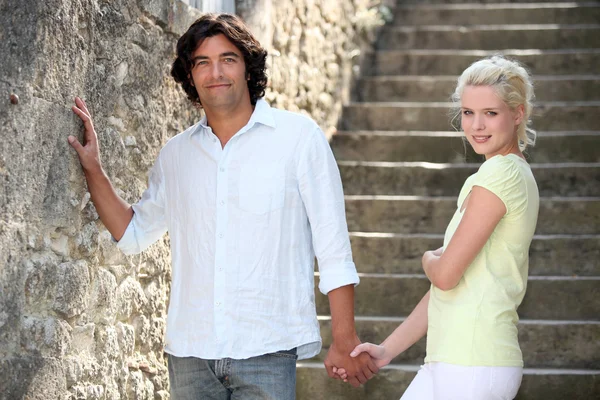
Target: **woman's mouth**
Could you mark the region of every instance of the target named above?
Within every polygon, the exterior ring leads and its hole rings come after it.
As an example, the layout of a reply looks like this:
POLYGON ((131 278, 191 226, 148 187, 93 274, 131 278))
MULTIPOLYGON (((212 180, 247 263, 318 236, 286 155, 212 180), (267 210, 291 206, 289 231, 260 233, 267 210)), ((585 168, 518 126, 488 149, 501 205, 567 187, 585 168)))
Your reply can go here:
POLYGON ((478 136, 472 135, 472 137, 475 142, 480 144, 483 143, 487 142, 491 137, 491 135, 481 136, 482 135, 478 136))

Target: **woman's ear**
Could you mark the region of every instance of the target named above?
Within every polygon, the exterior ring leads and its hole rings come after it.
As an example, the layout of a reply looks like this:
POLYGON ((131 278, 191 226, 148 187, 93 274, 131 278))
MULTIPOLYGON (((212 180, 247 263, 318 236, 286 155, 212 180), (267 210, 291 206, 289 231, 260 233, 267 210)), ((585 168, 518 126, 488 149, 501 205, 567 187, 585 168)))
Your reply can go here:
POLYGON ((515 109, 515 126, 516 126, 520 125, 523 121, 524 117, 524 106, 525 105, 521 104, 515 109))

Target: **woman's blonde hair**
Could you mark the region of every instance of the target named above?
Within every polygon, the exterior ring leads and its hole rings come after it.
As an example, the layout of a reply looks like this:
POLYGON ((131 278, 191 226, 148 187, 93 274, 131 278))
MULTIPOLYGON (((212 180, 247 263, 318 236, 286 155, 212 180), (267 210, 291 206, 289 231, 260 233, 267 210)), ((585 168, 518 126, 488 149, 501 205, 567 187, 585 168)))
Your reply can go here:
POLYGON ((516 61, 507 59, 502 56, 496 55, 473 63, 464 71, 458 79, 456 88, 451 98, 453 103, 452 112, 452 122, 458 121, 460 127, 461 107, 461 99, 463 91, 466 86, 489 86, 494 88, 497 94, 512 111, 520 105, 524 105, 524 117, 517 129, 517 133, 520 151, 524 151, 527 146, 534 146, 536 138, 536 132, 528 126, 531 122, 530 118, 533 107, 534 91, 530 76, 526 69, 516 61))

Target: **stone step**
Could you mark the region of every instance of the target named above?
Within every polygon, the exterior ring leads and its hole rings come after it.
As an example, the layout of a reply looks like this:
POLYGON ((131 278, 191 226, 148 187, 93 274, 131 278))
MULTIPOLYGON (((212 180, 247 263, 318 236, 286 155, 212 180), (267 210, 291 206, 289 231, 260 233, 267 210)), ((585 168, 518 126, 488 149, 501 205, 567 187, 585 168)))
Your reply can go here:
MULTIPOLYGON (((459 163, 468 162, 479 163, 483 162, 483 157, 474 153, 470 145, 463 140, 463 133, 453 131, 437 132, 378 131, 340 131, 332 137, 331 146, 338 161, 384 161, 389 162, 408 161, 424 161, 438 163, 459 163)), ((577 162, 596 163, 600 162, 600 131, 573 131, 569 132, 538 132, 536 145, 528 149, 525 154, 529 162, 541 163, 564 162, 577 162)))
MULTIPOLYGON (((346 196, 346 212, 349 230, 363 232, 412 233, 443 233, 457 208, 456 197, 393 196, 392 196, 346 196)), ((600 198, 591 198, 553 197, 555 198, 541 198, 536 234, 600 234, 600 198)))
MULTIPOLYGON (((517 310, 521 319, 571 320, 583 320, 600 321, 600 304, 597 300, 600 295, 600 277, 530 276, 528 280, 527 291, 523 301, 517 310)), ((364 274, 360 273, 360 283, 355 290, 355 314, 367 316, 392 316, 399 317, 408 315, 414 308, 430 287, 430 282, 424 274, 364 274)), ((315 288, 315 301, 318 315, 330 315, 328 297, 324 296, 315 288)))
MULTIPOLYGON (((344 108, 342 122, 342 129, 349 130, 381 130, 385 131, 402 130, 433 131, 448 130, 452 128, 450 121, 450 111, 451 103, 423 102, 391 102, 387 103, 352 103, 344 108)), ((598 128, 600 121, 600 101, 592 101, 588 102, 541 102, 536 104, 533 117, 533 128, 542 131, 593 130, 598 128)))
POLYGON ((538 3, 529 1, 525 3, 515 2, 511 3, 498 1, 489 1, 490 4, 469 3, 459 0, 457 1, 447 1, 442 4, 422 4, 426 2, 419 1, 415 4, 398 3, 394 13, 395 15, 393 25, 432 25, 439 24, 442 20, 444 24, 463 25, 497 24, 503 22, 514 24, 592 24, 600 22, 600 2, 546 2, 542 0, 538 3), (463 3, 461 4, 447 4, 449 3, 463 3))
POLYGON ((482 58, 491 56, 499 53, 522 62, 532 71, 533 75, 566 75, 583 74, 590 75, 597 74, 600 63, 600 49, 574 49, 552 50, 526 49, 520 50, 496 50, 498 51, 482 50, 408 50, 380 51, 366 55, 364 68, 362 72, 363 76, 388 75, 458 75, 472 63, 482 58))
MULTIPOLYGON (((361 273, 400 274, 422 274, 421 258, 425 251, 439 248, 443 243, 443 234, 400 234, 373 232, 351 232, 350 237, 353 252, 353 256, 357 269, 361 273)), ((600 235, 535 235, 531 244, 529 254, 529 275, 534 276, 544 275, 555 276, 600 276, 600 235)))
POLYGON ((466 50, 471 49, 488 50, 511 49, 557 49, 580 48, 600 48, 600 25, 594 24, 561 25, 551 24, 525 24, 523 25, 475 25, 471 26, 441 25, 411 26, 393 26, 383 30, 377 42, 377 48, 381 50, 417 49, 455 49, 466 50))
MULTIPOLYGON (((370 381, 358 388, 354 388, 349 384, 329 378, 321 362, 298 362, 297 367, 297 387, 296 394, 298 400, 379 400, 398 399, 404 392, 418 371, 418 367, 413 365, 391 365, 384 368, 370 381)), ((600 390, 600 370, 538 369, 525 369, 523 378, 519 393, 515 400, 564 400, 568 399, 589 400, 596 398, 600 390)))
MULTIPOLYGON (((374 102, 428 101, 441 102, 449 101, 456 85, 457 76, 379 76, 363 78, 358 84, 354 96, 357 101, 374 102)), ((536 76, 534 82, 536 101, 600 101, 600 75, 557 75, 555 76, 536 76)))
POLYGON ((564 0, 529 0, 521 3, 519 0, 458 0, 389 0, 385 2, 388 6, 399 7, 406 5, 407 6, 415 6, 417 5, 425 7, 446 7, 451 5, 468 8, 471 7, 508 7, 512 5, 522 6, 522 4, 542 7, 553 6, 567 5, 575 3, 580 4, 587 4, 600 3, 597 1, 582 1, 568 2, 564 0))
MULTIPOLYGON (((600 335, 600 321, 563 321, 541 320, 525 320, 521 319, 518 326, 519 332, 519 341, 523 356, 523 360, 526 368, 567 368, 600 369, 600 341, 596 340, 600 335)), ((363 342, 380 343, 384 340, 404 321, 404 317, 360 317, 356 318, 356 328, 358 336, 363 342)), ((426 352, 426 338, 423 338, 410 348, 391 361, 396 364, 413 364, 422 365, 426 352)), ((324 361, 328 349, 332 342, 331 329, 331 318, 327 316, 319 317, 323 342, 323 351, 310 361, 324 361)))
MULTIPOLYGON (((338 161, 344 188, 344 193, 348 195, 406 195, 429 196, 449 196, 458 195, 462 185, 468 177, 477 172, 480 164, 474 164, 411 162, 377 162, 355 161, 338 161)), ((557 163, 553 164, 530 164, 536 180, 540 195, 545 197, 558 196, 589 197, 600 197, 600 163, 557 163)))

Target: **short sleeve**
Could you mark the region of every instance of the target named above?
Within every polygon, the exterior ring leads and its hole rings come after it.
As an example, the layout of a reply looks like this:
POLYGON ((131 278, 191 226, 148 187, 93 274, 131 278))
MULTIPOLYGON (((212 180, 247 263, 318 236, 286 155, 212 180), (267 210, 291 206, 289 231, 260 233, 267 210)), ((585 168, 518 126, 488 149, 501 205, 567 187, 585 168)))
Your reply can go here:
POLYGON ((527 201, 526 185, 523 176, 519 167, 514 160, 502 155, 498 155, 491 158, 482 164, 475 177, 473 185, 482 187, 492 192, 504 203, 507 210, 507 215, 513 213, 518 212, 525 209, 527 201))

